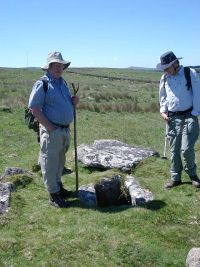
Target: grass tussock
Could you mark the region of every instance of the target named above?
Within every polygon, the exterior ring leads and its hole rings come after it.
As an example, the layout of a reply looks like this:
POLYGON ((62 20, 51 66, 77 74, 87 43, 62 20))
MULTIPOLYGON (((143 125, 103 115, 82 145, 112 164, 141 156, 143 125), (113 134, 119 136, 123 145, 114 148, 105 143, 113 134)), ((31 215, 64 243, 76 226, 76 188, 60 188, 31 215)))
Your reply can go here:
POLYGON ((135 100, 131 102, 129 101, 126 103, 121 104, 121 103, 97 103, 87 103, 83 102, 79 104, 78 109, 83 110, 88 110, 90 111, 99 113, 100 111, 101 113, 108 112, 115 112, 119 113, 124 112, 132 113, 139 112, 158 112, 159 108, 158 104, 154 103, 150 103, 150 104, 143 107, 140 104, 139 106, 136 98, 135 100))

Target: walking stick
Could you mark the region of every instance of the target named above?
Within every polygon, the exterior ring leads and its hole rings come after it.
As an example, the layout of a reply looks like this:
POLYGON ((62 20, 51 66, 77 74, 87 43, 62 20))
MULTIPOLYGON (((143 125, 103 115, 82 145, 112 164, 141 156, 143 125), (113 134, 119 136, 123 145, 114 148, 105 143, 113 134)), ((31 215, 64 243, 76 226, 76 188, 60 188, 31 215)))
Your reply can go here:
POLYGON ((166 153, 167 139, 167 124, 166 122, 165 136, 164 146, 164 150, 162 159, 167 159, 166 153))
MULTIPOLYGON (((76 193, 78 193, 79 182, 78 179, 78 166, 77 151, 77 138, 76 123, 76 105, 73 105, 74 113, 74 143, 75 159, 75 166, 76 182, 76 193)), ((78 88, 76 88, 74 83, 71 83, 74 91, 74 95, 75 97, 79 89, 79 83, 77 87, 78 88)))

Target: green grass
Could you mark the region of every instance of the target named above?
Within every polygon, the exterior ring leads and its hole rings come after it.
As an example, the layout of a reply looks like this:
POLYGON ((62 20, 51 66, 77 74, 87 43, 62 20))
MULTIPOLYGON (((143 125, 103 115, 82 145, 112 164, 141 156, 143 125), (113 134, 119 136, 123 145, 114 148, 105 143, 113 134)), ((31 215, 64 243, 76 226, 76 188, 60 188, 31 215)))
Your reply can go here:
MULTIPOLYGON (((25 174, 14 176, 9 179, 16 185, 16 190, 12 194, 10 211, 4 215, 0 216, 0 266, 21 266, 53 266, 107 266, 111 267, 120 266, 150 267, 185 266, 186 255, 192 247, 199 247, 200 215, 199 203, 200 199, 199 190, 186 183, 169 191, 164 190, 163 186, 169 176, 170 161, 154 157, 147 159, 138 165, 132 172, 142 186, 152 191, 154 196, 155 200, 142 207, 132 208, 126 206, 103 208, 86 208, 76 199, 69 199, 70 207, 66 209, 55 209, 48 204, 48 195, 44 188, 41 173, 32 173, 32 166, 37 162, 39 146, 36 141, 35 133, 25 127, 23 107, 26 103, 33 81, 43 73, 39 70, 0 69, 0 77, 5 77, 4 84, 0 83, 0 94, 1 98, 0 111, 0 175, 4 173, 5 167, 11 166, 20 167, 27 171, 25 174), (15 82, 18 82, 15 90, 15 82), (16 100, 12 102, 14 95, 16 100)), ((163 150, 165 126, 159 115, 158 111, 147 112, 143 110, 137 112, 93 111, 78 108, 77 115, 78 144, 91 143, 97 139, 117 139, 132 145, 156 149, 162 156, 163 150)), ((123 104, 126 99, 122 93, 128 91, 131 97, 138 97, 142 110, 152 95, 152 91, 155 95, 155 104, 158 98, 158 89, 156 85, 149 89, 146 83, 136 83, 117 81, 111 81, 103 79, 78 75, 70 73, 65 75, 68 81, 74 80, 80 83, 80 95, 83 94, 81 101, 96 103, 115 103, 123 104), (114 95, 121 93, 121 98, 110 98, 111 91, 114 95), (100 99, 96 102, 97 98, 89 99, 97 93, 100 94, 100 99), (108 98, 102 96, 109 94, 108 98)), ((80 185, 96 181, 105 175, 120 174, 119 170, 99 171, 93 171, 83 167, 79 162, 79 181, 80 185)), ((63 182, 68 189, 75 189, 75 172, 63 176, 63 182)), ((67 156, 67 161, 66 165, 74 170, 73 141, 73 124, 71 128, 72 138, 71 146, 67 156)), ((129 75, 130 70, 114 70, 116 75, 129 75)), ((196 146, 197 164, 200 160, 199 140, 196 146)), ((183 174, 183 182, 189 182, 187 175, 183 174)), ((145 78, 146 72, 137 74, 145 78)), ((148 79, 155 77, 148 73, 148 79)), ((96 74, 104 70, 97 69, 96 74)), ((113 69, 109 75, 113 75, 113 69)))

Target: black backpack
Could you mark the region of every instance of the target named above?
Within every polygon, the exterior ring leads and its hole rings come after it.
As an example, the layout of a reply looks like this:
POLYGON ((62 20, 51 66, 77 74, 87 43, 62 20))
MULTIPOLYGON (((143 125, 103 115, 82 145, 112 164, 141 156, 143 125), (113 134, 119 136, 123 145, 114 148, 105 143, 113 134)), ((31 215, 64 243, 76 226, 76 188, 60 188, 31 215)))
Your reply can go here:
MULTIPOLYGON (((28 127, 28 128, 33 130, 33 131, 37 132, 38 138, 38 143, 39 141, 39 123, 32 113, 31 109, 27 107, 25 107, 25 123, 28 127)), ((45 93, 45 95, 48 89, 48 81, 45 79, 41 79, 41 80, 43 83, 43 89, 45 93)))
MULTIPOLYGON (((184 67, 184 72, 185 78, 187 82, 186 84, 187 88, 187 90, 191 90, 190 89, 192 90, 192 85, 190 72, 190 68, 188 67, 184 67)), ((166 74, 164 74, 164 86, 165 88, 166 78, 166 74)))

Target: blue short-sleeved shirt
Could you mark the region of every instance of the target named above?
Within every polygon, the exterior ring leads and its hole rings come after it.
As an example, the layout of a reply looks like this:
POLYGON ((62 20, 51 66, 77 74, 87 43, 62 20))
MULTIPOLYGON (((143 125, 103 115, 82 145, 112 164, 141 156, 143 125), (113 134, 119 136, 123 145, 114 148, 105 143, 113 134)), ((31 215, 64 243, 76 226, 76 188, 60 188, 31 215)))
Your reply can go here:
POLYGON ((59 124, 66 125, 70 124, 73 120, 73 105, 71 99, 71 95, 67 85, 65 81, 62 77, 56 80, 48 71, 42 78, 48 80, 48 89, 46 93, 43 88, 43 82, 39 79, 34 85, 31 92, 28 104, 29 108, 40 108, 49 121, 59 124))

